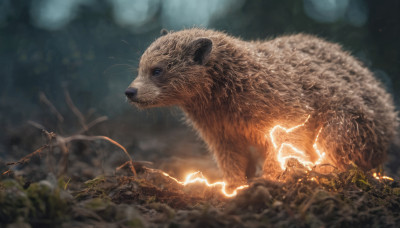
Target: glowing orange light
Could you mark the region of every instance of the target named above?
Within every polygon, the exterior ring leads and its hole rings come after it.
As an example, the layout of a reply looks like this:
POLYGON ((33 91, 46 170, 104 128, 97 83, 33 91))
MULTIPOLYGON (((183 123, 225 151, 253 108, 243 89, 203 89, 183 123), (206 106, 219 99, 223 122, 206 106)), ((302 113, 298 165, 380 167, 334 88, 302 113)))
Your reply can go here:
POLYGON ((394 181, 394 179, 390 177, 386 176, 381 176, 381 175, 379 172, 377 175, 376 171, 374 174, 373 172, 373 177, 378 180, 382 180, 383 179, 387 180, 394 181))
POLYGON ((319 184, 320 183, 316 177, 311 177, 313 178, 308 179, 315 182, 319 184))
MULTIPOLYGON (((298 128, 302 127, 306 124, 310 117, 309 115, 306 120, 302 124, 295 126, 291 128, 287 128, 277 125, 272 128, 269 133, 273 147, 278 150, 277 159, 283 171, 286 167, 286 164, 288 159, 292 158, 296 159, 307 168, 310 170, 314 166, 320 164, 323 160, 325 156, 325 152, 321 152, 318 147, 317 144, 319 136, 323 128, 320 128, 316 136, 313 146, 313 148, 318 156, 318 159, 314 162, 311 161, 309 157, 304 151, 300 150, 294 146, 290 143, 286 142, 282 143, 278 146, 275 139, 274 134, 277 129, 281 129, 287 133, 291 132, 298 128), (283 150, 286 148, 290 149, 292 152, 291 154, 285 153, 284 155, 283 150)), ((215 187, 219 186, 223 195, 227 197, 231 197, 236 196, 238 191, 249 187, 249 185, 243 185, 238 187, 234 189, 232 193, 228 193, 226 189, 227 183, 221 181, 213 183, 209 183, 209 181, 203 175, 200 171, 199 171, 188 174, 183 182, 177 179, 164 172, 161 172, 163 175, 173 180, 177 183, 184 186, 194 183, 202 183, 209 187, 215 187)), ((312 181, 318 181, 317 179, 311 178, 312 181)), ((300 183, 301 179, 298 180, 300 183)))
POLYGON ((228 193, 226 190, 226 183, 221 181, 213 183, 210 184, 209 182, 203 175, 200 171, 199 171, 188 174, 183 182, 175 178, 164 172, 162 172, 163 175, 175 181, 175 182, 184 186, 194 183, 202 183, 206 185, 208 187, 215 187, 219 186, 221 188, 221 192, 224 196, 228 197, 232 197, 237 195, 238 190, 241 190, 246 188, 250 186, 248 185, 244 185, 240 186, 235 189, 234 189, 232 193, 228 193))
POLYGON ((292 132, 298 128, 302 127, 306 124, 310 117, 309 115, 306 120, 301 124, 298 125, 291 128, 286 128, 279 125, 274 126, 270 131, 269 134, 273 147, 278 150, 277 155, 277 159, 280 164, 282 170, 285 170, 287 161, 288 159, 293 158, 300 162, 302 165, 310 170, 314 166, 320 164, 323 160, 325 156, 325 152, 321 152, 318 148, 317 144, 319 136, 322 130, 322 126, 319 130, 316 137, 314 142, 313 147, 318 157, 317 161, 312 162, 309 157, 304 151, 300 150, 291 144, 292 143, 286 142, 282 143, 278 146, 274 135, 276 130, 280 129, 288 133, 292 132), (293 151, 290 154, 287 150, 293 151), (286 152, 285 154, 284 151, 286 147, 286 152))

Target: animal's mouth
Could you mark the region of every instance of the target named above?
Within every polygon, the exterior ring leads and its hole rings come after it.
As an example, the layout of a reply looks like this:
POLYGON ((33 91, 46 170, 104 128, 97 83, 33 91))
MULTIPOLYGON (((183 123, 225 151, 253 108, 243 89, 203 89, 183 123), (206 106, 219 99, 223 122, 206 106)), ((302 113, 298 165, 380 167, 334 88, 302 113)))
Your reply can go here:
POLYGON ((141 109, 153 107, 158 105, 154 104, 156 103, 151 101, 146 101, 140 100, 136 98, 129 98, 128 100, 130 104, 134 105, 139 108, 141 109))

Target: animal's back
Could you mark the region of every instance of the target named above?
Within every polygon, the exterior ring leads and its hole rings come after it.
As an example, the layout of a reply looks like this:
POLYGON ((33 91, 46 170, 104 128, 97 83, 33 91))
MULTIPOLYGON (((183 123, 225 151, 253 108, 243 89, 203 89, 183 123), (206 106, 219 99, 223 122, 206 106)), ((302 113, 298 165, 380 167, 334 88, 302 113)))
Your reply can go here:
POLYGON ((375 167, 383 162, 391 139, 395 133, 397 125, 397 117, 391 97, 384 89, 381 84, 366 67, 339 46, 309 35, 298 34, 296 35, 280 37, 257 45, 260 51, 265 54, 266 60, 263 64, 265 69, 269 72, 265 77, 276 75, 273 81, 279 81, 277 89, 280 99, 284 103, 286 116, 295 117, 297 113, 301 115, 307 114, 311 115, 311 124, 322 127, 320 144, 327 150, 331 150, 330 159, 341 168, 353 162, 365 170, 375 167))

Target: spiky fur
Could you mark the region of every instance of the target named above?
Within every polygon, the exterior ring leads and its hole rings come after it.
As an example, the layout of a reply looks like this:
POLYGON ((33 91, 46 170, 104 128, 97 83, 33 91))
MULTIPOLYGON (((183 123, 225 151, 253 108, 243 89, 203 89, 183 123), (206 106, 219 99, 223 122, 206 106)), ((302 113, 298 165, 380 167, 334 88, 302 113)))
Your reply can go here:
MULTIPOLYGON (((274 125, 279 124, 290 127, 301 123, 310 115, 309 119, 305 127, 289 136, 289 140, 308 152, 312 159, 316 159, 312 152, 312 145, 318 131, 322 126, 318 144, 327 154, 327 161, 344 170, 351 162, 366 170, 376 167, 384 161, 388 147, 397 127, 397 116, 391 97, 365 66, 337 45, 309 35, 301 34, 285 36, 266 41, 247 42, 220 32, 201 29, 189 29, 167 34, 159 38, 146 50, 141 59, 139 67, 139 78, 147 78, 147 82, 160 89, 158 95, 140 95, 140 87, 138 99, 147 100, 140 107, 147 107, 176 105, 182 108, 191 124, 199 133, 214 154, 218 164, 228 182, 234 184, 246 182, 246 176, 253 175, 254 169, 250 154, 251 149, 259 152, 265 158, 264 173, 269 174, 279 170, 274 151, 269 138, 264 136, 274 125), (197 64, 193 62, 191 42, 199 38, 206 38, 212 40, 212 49, 206 64, 197 64), (161 79, 151 79, 149 72, 151 68, 161 64, 165 71, 161 79)), ((142 91, 147 85, 142 83, 142 91)), ((135 80, 130 86, 135 87, 135 80)))

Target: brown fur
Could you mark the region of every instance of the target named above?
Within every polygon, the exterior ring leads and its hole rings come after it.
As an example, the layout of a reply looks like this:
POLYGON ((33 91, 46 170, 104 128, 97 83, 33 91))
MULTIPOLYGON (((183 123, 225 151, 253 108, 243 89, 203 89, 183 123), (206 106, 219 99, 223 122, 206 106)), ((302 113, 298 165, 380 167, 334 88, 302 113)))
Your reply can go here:
POLYGON ((319 137, 318 146, 327 152, 328 161, 342 170, 352 163, 367 171, 383 163, 389 145, 397 126, 397 117, 391 97, 374 77, 371 72, 339 46, 309 35, 302 34, 279 37, 268 41, 247 42, 216 31, 197 29, 190 29, 164 35, 151 44, 141 58, 138 78, 129 86, 138 88, 138 94, 130 100, 141 108, 177 105, 183 109, 188 120, 199 133, 214 154, 218 164, 228 182, 234 184, 246 182, 246 176, 254 175, 254 170, 251 151, 257 151, 265 157, 264 173, 268 175, 280 169, 276 160, 276 155, 269 139, 265 135, 274 125, 279 124, 288 127, 300 124, 310 115, 310 119, 304 127, 287 136, 300 148, 305 150, 315 162, 316 158, 312 151, 312 145, 319 129, 323 127, 319 137), (156 76, 152 75, 155 68, 161 69, 162 73, 156 76))

